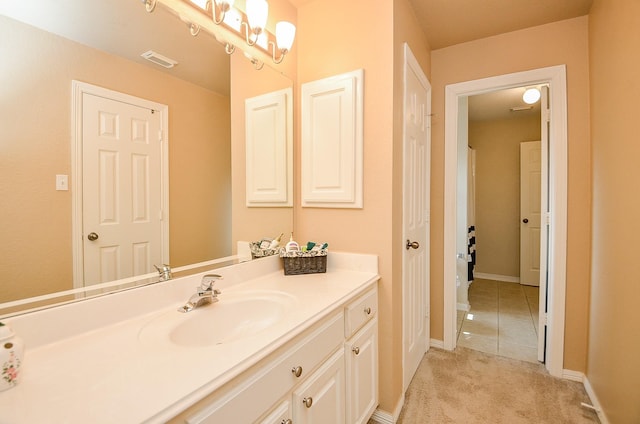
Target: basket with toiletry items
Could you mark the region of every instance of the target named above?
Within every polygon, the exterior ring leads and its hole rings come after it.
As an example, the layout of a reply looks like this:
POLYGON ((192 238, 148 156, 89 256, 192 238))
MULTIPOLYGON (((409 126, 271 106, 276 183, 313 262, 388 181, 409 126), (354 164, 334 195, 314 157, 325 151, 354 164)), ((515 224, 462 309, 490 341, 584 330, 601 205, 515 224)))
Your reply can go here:
POLYGON ((279 254, 280 248, 280 243, 284 234, 282 232, 279 236, 273 239, 269 238, 264 238, 257 242, 251 242, 250 247, 252 259, 255 259, 279 254))
POLYGON ((296 275, 318 273, 325 273, 327 265, 328 243, 321 243, 309 242, 301 247, 291 239, 287 245, 280 250, 280 257, 283 258, 284 270, 284 275, 296 275))

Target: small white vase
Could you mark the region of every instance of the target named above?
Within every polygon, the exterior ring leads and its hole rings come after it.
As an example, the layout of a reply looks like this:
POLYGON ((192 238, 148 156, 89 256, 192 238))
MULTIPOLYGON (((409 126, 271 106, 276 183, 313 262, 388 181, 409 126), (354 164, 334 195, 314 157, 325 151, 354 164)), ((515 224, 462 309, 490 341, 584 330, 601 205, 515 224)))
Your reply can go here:
POLYGON ((13 387, 17 384, 21 369, 23 359, 24 347, 23 340, 16 336, 12 329, 7 325, 0 322, 0 371, 1 375, 0 382, 0 391, 6 390, 13 387))

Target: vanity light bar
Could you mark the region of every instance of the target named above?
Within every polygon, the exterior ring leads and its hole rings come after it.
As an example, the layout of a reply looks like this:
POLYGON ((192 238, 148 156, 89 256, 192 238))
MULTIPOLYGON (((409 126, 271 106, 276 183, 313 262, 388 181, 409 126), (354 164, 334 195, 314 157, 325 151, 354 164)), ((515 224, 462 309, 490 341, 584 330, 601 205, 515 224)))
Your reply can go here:
POLYGON ((141 57, 142 57, 158 65, 162 66, 166 68, 171 68, 178 64, 178 62, 151 50, 141 53, 141 57))

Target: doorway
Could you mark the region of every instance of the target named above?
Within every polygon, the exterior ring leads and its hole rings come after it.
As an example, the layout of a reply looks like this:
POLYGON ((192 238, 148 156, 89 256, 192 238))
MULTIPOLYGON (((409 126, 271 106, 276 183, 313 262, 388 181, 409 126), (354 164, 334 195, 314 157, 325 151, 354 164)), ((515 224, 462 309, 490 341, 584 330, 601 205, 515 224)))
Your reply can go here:
POLYGON ((446 99, 445 156, 444 271, 445 287, 444 348, 453 350, 456 345, 456 270, 458 253, 456 243, 456 216, 459 211, 456 199, 458 153, 459 111, 460 100, 472 95, 509 88, 540 84, 549 84, 549 103, 548 124, 549 144, 542 144, 543 167, 541 179, 549 184, 543 184, 542 205, 544 225, 541 238, 542 277, 540 291, 548 296, 539 299, 546 305, 545 328, 540 330, 546 335, 545 356, 545 365, 552 375, 561 376, 563 368, 564 338, 564 303, 566 286, 565 273, 566 268, 567 152, 566 72, 564 66, 555 66, 450 85, 445 88, 446 99))
POLYGON ((539 272, 536 278, 532 269, 539 263, 540 249, 534 238, 539 237, 540 178, 540 141, 530 142, 541 138, 541 101, 526 105, 522 97, 527 87, 517 87, 468 97, 467 139, 463 140, 469 147, 457 153, 467 153, 466 168, 458 164, 458 237, 463 236, 457 252, 463 252, 467 246, 468 259, 458 261, 464 269, 457 274, 461 284, 457 289, 457 345, 488 353, 538 363, 539 296, 538 288, 521 285, 535 278, 535 285, 539 285, 539 272), (519 252, 526 253, 527 249, 522 247, 530 247, 525 259, 538 259, 525 268, 530 271, 522 278, 519 263, 523 264, 519 252), (461 175, 466 171, 466 179, 461 175))

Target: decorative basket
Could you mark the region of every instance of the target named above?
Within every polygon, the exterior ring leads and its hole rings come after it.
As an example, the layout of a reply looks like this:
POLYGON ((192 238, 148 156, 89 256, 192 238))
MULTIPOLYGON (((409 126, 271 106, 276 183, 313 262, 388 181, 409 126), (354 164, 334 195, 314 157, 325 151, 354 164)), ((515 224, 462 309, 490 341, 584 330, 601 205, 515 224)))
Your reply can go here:
POLYGON ((323 249, 318 251, 300 252, 287 252, 283 249, 280 249, 280 257, 283 258, 284 266, 284 275, 295 275, 319 273, 325 273, 327 265, 327 249, 323 249))
POLYGON ((255 259, 269 256, 276 255, 278 254, 280 250, 279 248, 271 249, 262 249, 259 247, 259 243, 255 242, 251 242, 250 244, 250 248, 252 257, 252 259, 255 259))

